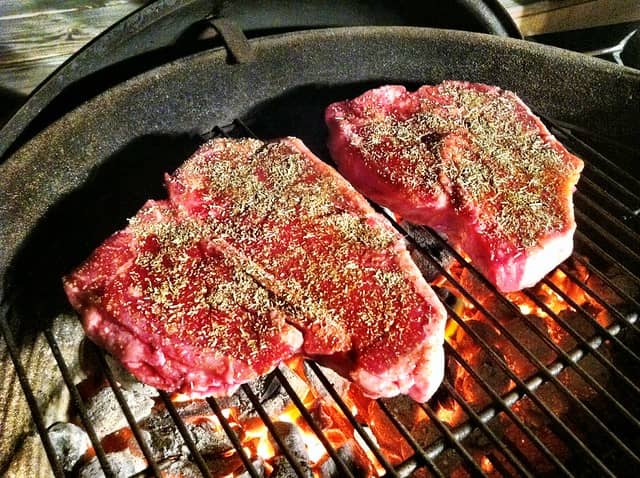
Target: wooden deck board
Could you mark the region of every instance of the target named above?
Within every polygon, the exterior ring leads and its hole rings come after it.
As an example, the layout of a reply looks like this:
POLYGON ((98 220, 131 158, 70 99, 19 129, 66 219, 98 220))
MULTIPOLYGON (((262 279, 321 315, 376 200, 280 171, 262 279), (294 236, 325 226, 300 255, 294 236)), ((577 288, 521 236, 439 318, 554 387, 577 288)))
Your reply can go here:
MULTIPOLYGON (((27 95, 41 82, 69 57, 97 35, 136 9, 150 2, 146 0, 0 0, 0 93, 15 95, 27 95)), ((626 21, 640 20, 640 1, 633 0, 500 0, 514 18, 525 35, 571 28, 584 28, 589 26, 626 21)), ((4 106, 0 102, 0 118, 4 106)))
POLYGON ((28 94, 44 79, 70 56, 103 31, 145 3, 139 0, 95 1, 70 0, 66 1, 38 0, 1 0, 0 5, 0 87, 22 95, 28 94))

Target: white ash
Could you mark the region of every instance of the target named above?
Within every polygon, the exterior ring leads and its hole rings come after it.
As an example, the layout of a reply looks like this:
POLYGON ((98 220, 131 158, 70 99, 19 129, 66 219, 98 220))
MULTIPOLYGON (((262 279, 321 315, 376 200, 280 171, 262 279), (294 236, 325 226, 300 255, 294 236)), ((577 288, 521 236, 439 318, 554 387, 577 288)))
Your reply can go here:
MULTIPOLYGON (((259 459, 252 462, 253 467, 259 477, 261 477, 265 476, 265 472, 264 463, 261 459, 259 459)), ((235 474, 236 478, 250 478, 253 476, 248 472, 250 471, 245 470, 245 471, 237 475, 236 476, 235 474)))
MULTIPOLYGON (((101 438, 125 427, 129 425, 111 387, 105 387, 87 401, 86 407, 89 420, 93 425, 98 436, 101 438)), ((149 415, 155 403, 153 397, 157 396, 157 390, 141 383, 137 383, 131 385, 129 390, 121 390, 134 418, 136 423, 149 415)))
MULTIPOLYGON (((286 422, 274 422, 274 428, 276 433, 298 464, 305 478, 312 478, 313 474, 310 464, 307 448, 302 434, 299 428, 294 424, 286 422)), ((293 477, 298 476, 291 464, 283 455, 276 458, 273 462, 273 471, 270 476, 273 478, 280 478, 293 477)), ((277 449, 278 446, 273 439, 272 445, 277 449)))
MULTIPOLYGON (((331 401, 332 399, 329 393, 316 374, 311 368, 305 360, 304 366, 304 370, 308 381, 311 385, 311 390, 316 398, 326 401, 331 401)), ((350 387, 350 382, 346 379, 331 369, 318 365, 318 367, 340 397, 343 397, 350 387)))
MULTIPOLYGON (((282 373, 298 396, 302 399, 309 390, 309 387, 307 383, 293 371, 284 365, 280 365, 279 368, 282 373)), ((306 368, 306 361, 305 366, 306 368)))
MULTIPOLYGON (((359 461, 358 454, 355 450, 356 444, 351 440, 347 442, 337 450, 337 454, 343 464, 355 477, 366 476, 367 472, 367 466, 359 461)), ((319 474, 325 478, 340 478, 343 474, 336 464, 332 457, 321 463, 319 474)))
POLYGON ((232 444, 224 430, 217 425, 214 426, 210 421, 203 421, 197 424, 187 423, 187 427, 199 452, 204 455, 216 455, 224 452, 232 448, 232 444))
POLYGON ((87 434, 83 429, 71 423, 58 422, 50 426, 48 430, 48 434, 55 451, 57 457, 65 471, 71 471, 88 449, 91 443, 87 434))
MULTIPOLYGON (((140 425, 142 429, 149 433, 149 444, 155 460, 162 460, 171 457, 179 457, 190 458, 190 452, 172 417, 166 409, 153 414, 146 418, 140 425)), ((203 455, 218 455, 234 447, 223 429, 217 427, 207 420, 201 419, 196 422, 190 422, 186 418, 185 423, 187 429, 190 433, 197 450, 203 455)))
POLYGON ((177 459, 169 459, 163 462, 158 463, 159 468, 165 476, 172 476, 184 478, 201 478, 203 475, 195 463, 185 458, 179 458, 177 459))
MULTIPOLYGON (((125 450, 106 454, 106 456, 111 470, 116 478, 122 478, 129 477, 144 470, 147 466, 146 462, 143 458, 133 455, 130 450, 126 449, 125 450)), ((80 469, 79 478, 98 478, 106 476, 102 467, 96 456, 80 469)))

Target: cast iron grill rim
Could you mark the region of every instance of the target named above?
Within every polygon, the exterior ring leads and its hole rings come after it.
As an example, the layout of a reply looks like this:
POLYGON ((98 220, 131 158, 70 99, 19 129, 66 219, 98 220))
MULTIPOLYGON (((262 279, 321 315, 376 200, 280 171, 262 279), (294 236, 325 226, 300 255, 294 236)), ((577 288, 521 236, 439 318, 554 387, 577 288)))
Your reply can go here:
MULTIPOLYGON (((593 337, 584 337, 557 314, 553 313, 531 290, 524 292, 559 326, 575 339, 576 346, 566 352, 529 322, 518 307, 486 281, 476 269, 428 229, 398 223, 387 213, 391 220, 455 288, 457 293, 473 303, 491 325, 498 329, 520 353, 536 366, 536 373, 524 379, 516 375, 502 357, 446 303, 449 319, 456 323, 516 385, 502 396, 473 369, 449 340, 445 342, 445 353, 468 373, 479 387, 491 398, 491 403, 479 411, 469 404, 445 377, 442 387, 467 415, 467 419, 453 429, 438 417, 431 404, 422 404, 421 408, 440 432, 440 437, 425 447, 418 442, 383 399, 376 403, 414 452, 413 456, 397 466, 393 467, 315 362, 307 362, 334 402, 385 471, 385 476, 408 476, 419 468, 426 468, 431 475, 445 476, 435 461, 445 451, 454 451, 472 476, 487 476, 463 441, 473 433, 482 433, 500 455, 489 457, 493 466, 504 474, 534 475, 535 471, 518 447, 498 436, 490 427, 492 420, 501 415, 508 418, 561 475, 572 477, 574 473, 512 408, 526 398, 554 424, 554 430, 588 463, 588 468, 603 476, 614 476, 614 471, 535 393, 542 385, 550 384, 589 417, 590 423, 629 463, 640 464, 637 454, 572 391, 557 378, 562 371, 569 370, 579 376, 607 402, 634 430, 640 431, 640 420, 581 366, 580 361, 589 355, 624 385, 624 391, 635 399, 640 398, 640 388, 599 351, 605 343, 634 364, 640 366, 640 357, 617 336, 622 332, 640 335, 636 321, 640 303, 610 279, 604 270, 574 252, 572 258, 601 280, 608 290, 634 309, 633 313, 618 309, 590 287, 563 263, 558 268, 578 287, 611 315, 613 322, 607 327, 600 326, 593 314, 574 302, 547 277, 541 282, 584 318, 595 330, 593 337), (557 357, 549 364, 544 364, 503 326, 496 316, 449 274, 430 251, 420 246, 416 230, 437 241, 505 306, 550 348, 557 357), (503 459, 511 469, 504 468, 503 459)), ((617 267, 636 286, 640 285, 639 258, 633 247, 639 242, 638 219, 640 181, 574 134, 569 125, 550 122, 552 132, 567 146, 585 160, 585 168, 576 195, 576 249, 586 249, 588 258, 599 258, 605 265, 617 267), (591 214, 598 214, 598 222, 591 219, 591 214), (592 193, 598 195, 595 201, 589 197, 592 193)), ((40 410, 20 359, 18 349, 7 321, 11 309, 4 303, 0 323, 19 379, 55 476, 64 476, 61 464, 57 459, 40 410)), ((106 476, 113 475, 106 454, 88 417, 86 409, 53 333, 49 328, 43 333, 106 476)), ((161 476, 163 463, 155 461, 102 351, 98 351, 98 367, 106 377, 149 465, 140 475, 161 476)), ((342 476, 354 476, 331 445, 282 373, 277 368, 270 378, 279 381, 304 419, 320 440, 342 476)), ((211 476, 206 463, 168 394, 160 391, 160 397, 191 453, 191 458, 205 477, 211 476)), ((296 474, 304 477, 303 471, 291 452, 276 432, 271 418, 247 385, 240 388, 251 402, 296 474)), ((260 476, 216 400, 210 397, 206 400, 233 444, 250 477, 260 476)), ((255 136, 242 121, 236 120, 231 126, 213 129, 213 136, 255 136)))

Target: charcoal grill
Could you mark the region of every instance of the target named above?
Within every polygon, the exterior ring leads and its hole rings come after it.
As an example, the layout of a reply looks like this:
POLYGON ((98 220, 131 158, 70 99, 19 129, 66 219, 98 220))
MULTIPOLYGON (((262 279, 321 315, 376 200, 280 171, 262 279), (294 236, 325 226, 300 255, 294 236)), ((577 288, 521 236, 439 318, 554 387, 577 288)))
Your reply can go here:
MULTIPOLYGON (((299 135, 321 158, 328 159, 321 109, 332 101, 354 96, 372 85, 395 82, 411 86, 454 78, 488 82, 517 91, 545 120, 553 133, 587 164, 575 196, 578 228, 574 256, 524 295, 568 339, 560 344, 533 323, 513 297, 500 294, 462 257, 428 229, 392 220, 447 285, 449 292, 481 314, 506 344, 526 359, 532 372, 519 375, 500 348, 461 314, 457 303, 445 300, 451 323, 513 384, 506 391, 473 367, 459 341, 447 338, 448 375, 435 398, 419 407, 438 432, 428 440, 416 436, 388 399, 375 404, 412 454, 395 464, 315 363, 308 364, 331 400, 378 463, 383 476, 508 475, 631 476, 640 461, 640 374, 640 330, 636 322, 640 304, 640 199, 637 172, 639 141, 640 73, 559 50, 479 34, 416 28, 379 27, 318 30, 271 36, 249 41, 238 35, 224 48, 211 49, 168 63, 114 87, 59 119, 20 148, 1 166, 3 235, 0 252, 3 262, 1 331, 54 476, 66 476, 49 437, 43 390, 32 387, 31 351, 41 343, 64 385, 106 475, 115 472, 91 422, 76 382, 74 358, 69 352, 69 330, 59 327, 57 316, 67 309, 58 278, 135 212, 147 197, 158 197, 161 174, 179 164, 204 137, 299 135), (463 369, 489 400, 478 407, 456 385, 453 370, 463 369), (437 412, 442 403, 456 404, 466 417, 452 427, 437 412), (550 295, 573 313, 555 313, 549 302, 550 295), (522 323, 533 339, 524 342, 512 328, 522 323), (576 303, 576 290, 590 298, 589 305, 576 303), (566 276, 567 287, 558 287, 557 274, 566 276), (610 320, 604 325, 599 314, 604 310, 610 320), (562 397, 562 411, 553 397, 562 397), (442 258, 453 257, 453 266, 442 258)), ((155 459, 104 355, 98 351, 97 366, 106 377, 148 464, 143 475, 162 476, 164 463, 155 459)), ((337 476, 358 476, 335 448, 282 372, 273 373, 335 464, 337 476)), ((253 405, 297 477, 308 473, 248 384, 240 390, 253 405)), ((208 403, 233 445, 249 476, 261 477, 217 399, 208 398, 208 403)), ((160 400, 171 414, 197 468, 205 477, 212 474, 169 396, 161 391, 160 400)), ((227 24, 219 28, 239 33, 227 24)))

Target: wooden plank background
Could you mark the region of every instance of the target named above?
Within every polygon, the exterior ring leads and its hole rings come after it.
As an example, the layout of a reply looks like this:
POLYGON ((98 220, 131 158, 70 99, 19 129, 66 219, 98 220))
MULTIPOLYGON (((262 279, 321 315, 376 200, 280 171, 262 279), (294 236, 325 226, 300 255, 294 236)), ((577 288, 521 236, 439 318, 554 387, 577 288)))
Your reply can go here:
MULTIPOLYGON (((97 35, 125 16, 149 2, 149 0, 0 0, 0 95, 0 99, 8 94, 18 98, 28 94, 58 66, 76 51, 97 35)), ((640 0, 500 0, 514 18, 525 35, 635 20, 640 20, 640 0)), ((8 107, 0 103, 0 110, 8 107)))
POLYGON ((16 93, 25 95, 29 93, 58 66, 90 40, 116 22, 147 2, 139 0, 113 0, 109 1, 91 0, 0 0, 0 87, 16 93))
POLYGON ((524 36, 601 26, 640 20, 640 0, 500 0, 518 25, 524 36))

